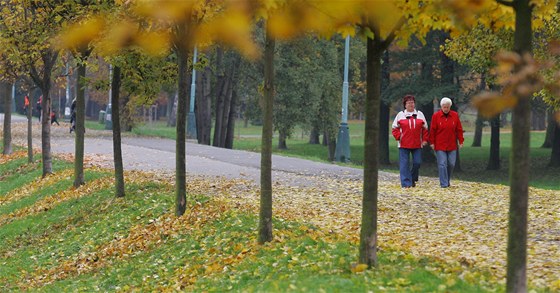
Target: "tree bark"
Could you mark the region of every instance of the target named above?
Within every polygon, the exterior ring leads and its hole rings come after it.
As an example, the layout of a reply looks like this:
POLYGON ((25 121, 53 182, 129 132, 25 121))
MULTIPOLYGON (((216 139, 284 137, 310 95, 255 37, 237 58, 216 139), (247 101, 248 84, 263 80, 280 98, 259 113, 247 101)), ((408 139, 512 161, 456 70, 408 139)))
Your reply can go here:
POLYGON ((184 214, 186 210, 186 123, 188 92, 189 83, 188 79, 189 77, 187 64, 189 52, 185 49, 177 49, 178 75, 178 102, 177 111, 176 142, 176 216, 180 216, 184 214))
POLYGON ((286 141, 287 137, 286 134, 282 131, 279 131, 278 140, 278 149, 283 150, 289 149, 287 147, 287 145, 286 141))
POLYGON ((6 83, 1 83, 2 90, 2 94, 4 98, 4 112, 3 135, 3 149, 2 153, 5 155, 8 155, 12 153, 12 143, 11 126, 12 104, 12 99, 10 93, 10 84, 6 83))
POLYGON ((113 136, 114 169, 115 168, 114 174, 115 178, 115 197, 124 197, 125 193, 124 170, 122 158, 121 136, 120 119, 120 107, 119 102, 121 78, 121 68, 118 66, 114 66, 111 87, 112 122, 113 136))
POLYGON ((545 139, 541 148, 550 148, 553 146, 552 142, 556 127, 558 126, 554 117, 554 111, 550 107, 547 111, 547 123, 545 139))
POLYGON ((85 60, 79 61, 77 72, 78 86, 76 100, 76 118, 75 141, 75 149, 74 172, 74 187, 79 187, 85 183, 83 161, 84 163, 84 145, 85 123, 85 85, 86 65, 85 60))
MULTIPOLYGON (((513 108, 512 125, 512 150, 510 158, 510 199, 508 231, 506 292, 527 292, 527 279, 526 275, 527 263, 527 240, 528 210, 528 187, 530 164, 529 150, 530 134, 530 120, 531 106, 530 101, 532 94, 519 97, 518 104, 513 108)), ((522 54, 532 53, 532 25, 531 21, 532 11, 530 0, 517 0, 512 2, 515 12, 514 48, 517 53, 522 54)), ((522 68, 516 68, 517 72, 522 68)))
MULTIPOLYGON (((551 158, 549 163, 549 167, 560 167, 560 127, 555 120, 551 123, 554 125, 554 132, 552 135, 552 141, 551 158)), ((551 127, 550 123, 548 127, 551 127)))
MULTIPOLYGON (((474 136, 473 140, 472 147, 481 147, 482 137, 483 128, 484 120, 480 112, 477 112, 477 119, 476 117, 474 136)), ((482 91, 486 90, 487 86, 486 80, 486 76, 483 72, 483 74, 481 74, 481 79, 480 83, 479 88, 482 91)))
POLYGON ((267 28, 266 30, 264 60, 264 94, 262 106, 263 108, 263 120, 261 150, 260 199, 260 204, 258 242, 262 244, 266 242, 272 241, 272 181, 271 177, 272 161, 272 147, 273 113, 274 89, 274 56, 275 42, 267 28))
MULTIPOLYGON (((380 114, 379 116, 380 120, 379 137, 379 156, 380 164, 385 165, 390 165, 389 133, 389 126, 390 116, 389 118, 390 106, 388 102, 381 100, 380 107, 380 114)), ((390 84, 390 61, 389 50, 386 50, 383 55, 383 61, 381 69, 381 89, 382 93, 390 84)))
POLYGON ((168 97, 167 116, 167 126, 170 127, 176 127, 176 114, 177 98, 177 94, 175 93, 168 93, 168 97))
POLYGON ((474 135, 473 140, 472 147, 481 147, 482 138, 483 126, 484 121, 480 113, 477 113, 477 118, 476 118, 474 135))
POLYGON ((200 78, 197 79, 197 85, 196 89, 197 91, 195 107, 196 109, 195 113, 197 121, 197 130, 198 142, 199 144, 210 145, 211 141, 211 128, 212 124, 211 109, 211 76, 212 76, 210 68, 207 67, 203 72, 201 72, 200 78))
POLYGON ((501 120, 499 115, 497 115, 490 120, 491 126, 491 137, 490 152, 488 164, 486 170, 500 170, 500 122, 501 120))
POLYGON ((27 109, 27 147, 28 159, 28 163, 33 163, 34 160, 33 155, 33 145, 32 140, 33 142, 32 131, 32 123, 33 118, 32 114, 33 110, 33 103, 31 103, 32 100, 28 92, 27 97, 28 95, 30 103, 27 109))
POLYGON ((365 111, 364 161, 363 195, 362 206, 362 217, 360 238, 359 259, 359 263, 368 265, 368 267, 377 266, 377 211, 378 195, 379 141, 379 132, 380 126, 379 121, 380 105, 381 83, 381 56, 384 49, 380 40, 378 32, 374 32, 374 39, 367 38, 366 92, 365 111))
POLYGON ((320 138, 319 131, 318 127, 314 127, 316 126, 312 127, 309 138, 309 144, 320 144, 320 138))
POLYGON ((225 145, 224 147, 229 149, 233 149, 233 146, 235 134, 235 127, 237 112, 236 113, 237 106, 237 102, 238 98, 237 93, 234 89, 232 92, 231 104, 228 118, 225 141, 225 145))

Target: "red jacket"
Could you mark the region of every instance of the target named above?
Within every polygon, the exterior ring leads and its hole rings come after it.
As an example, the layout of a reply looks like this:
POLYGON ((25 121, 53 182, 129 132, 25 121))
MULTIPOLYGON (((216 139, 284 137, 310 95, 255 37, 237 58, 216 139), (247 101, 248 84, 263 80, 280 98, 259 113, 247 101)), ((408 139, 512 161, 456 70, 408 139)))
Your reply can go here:
POLYGON ((398 113, 392 125, 392 133, 395 139, 399 142, 398 147, 401 148, 416 149, 422 147, 422 143, 428 141, 428 126, 425 117, 421 111, 408 112, 405 110, 398 113))
POLYGON ((433 144, 436 151, 450 151, 458 149, 457 139, 459 144, 463 144, 464 140, 462 126, 457 112, 451 111, 446 115, 440 110, 432 115, 429 137, 430 144, 433 144))

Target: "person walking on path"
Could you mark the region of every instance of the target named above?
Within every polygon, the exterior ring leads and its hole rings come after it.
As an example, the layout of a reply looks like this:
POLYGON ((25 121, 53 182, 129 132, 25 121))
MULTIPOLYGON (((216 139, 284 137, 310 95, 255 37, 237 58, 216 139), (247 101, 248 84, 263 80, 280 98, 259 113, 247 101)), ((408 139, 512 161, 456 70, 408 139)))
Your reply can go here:
POLYGON ((440 185, 442 188, 446 188, 450 186, 450 181, 452 173, 456 163, 457 153, 458 147, 462 147, 464 142, 463 129, 457 112, 451 110, 452 100, 444 96, 440 101, 441 109, 433 114, 430 127, 429 136, 430 147, 435 150, 436 154, 438 169, 440 185))
POLYGON ((422 162, 421 153, 422 146, 427 145, 428 139, 428 127, 427 122, 423 113, 415 109, 415 97, 412 95, 407 95, 403 97, 403 107, 406 109, 397 113, 392 125, 392 133, 394 137, 398 142, 400 174, 401 187, 406 188, 415 187, 419 176, 419 169, 422 162), (410 157, 412 154, 412 169, 410 166, 410 157))
POLYGON ((41 118, 42 114, 41 109, 42 111, 42 95, 41 95, 38 100, 36 104, 36 110, 37 108, 39 122, 41 122, 41 118))
POLYGON ((56 111, 52 111, 51 114, 51 125, 55 123, 59 126, 60 126, 59 122, 57 120, 57 116, 56 111))
POLYGON ((29 108, 30 103, 29 98, 27 95, 24 98, 24 105, 23 110, 24 108, 24 114, 27 115, 27 112, 29 108))

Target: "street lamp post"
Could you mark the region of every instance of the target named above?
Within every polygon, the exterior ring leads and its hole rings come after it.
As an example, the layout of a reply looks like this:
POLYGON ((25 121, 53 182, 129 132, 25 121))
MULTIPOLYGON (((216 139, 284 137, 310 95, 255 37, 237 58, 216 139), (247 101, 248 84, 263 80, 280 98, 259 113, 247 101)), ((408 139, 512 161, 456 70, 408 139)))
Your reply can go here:
POLYGON ((341 119, 336 146, 335 155, 335 160, 339 162, 349 162, 350 160, 349 130, 348 125, 348 93, 349 89, 348 80, 349 54, 349 50, 350 38, 351 37, 347 36, 345 42, 345 50, 344 73, 344 79, 343 86, 341 119))
POLYGON ((196 120, 194 109, 195 103, 196 81, 196 74, 195 65, 197 61, 197 47, 194 48, 193 60, 192 81, 191 85, 190 100, 189 110, 187 118, 187 139, 197 139, 196 120))

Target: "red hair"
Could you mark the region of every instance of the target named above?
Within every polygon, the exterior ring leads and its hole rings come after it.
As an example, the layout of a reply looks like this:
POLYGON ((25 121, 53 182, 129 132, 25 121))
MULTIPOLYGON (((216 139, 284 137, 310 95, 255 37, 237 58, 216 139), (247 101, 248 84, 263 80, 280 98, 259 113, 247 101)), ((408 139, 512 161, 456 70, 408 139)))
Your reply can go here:
POLYGON ((412 95, 405 95, 403 98, 402 104, 403 102, 403 107, 407 106, 406 105, 406 102, 411 101, 411 100, 415 102, 415 97, 412 95))

